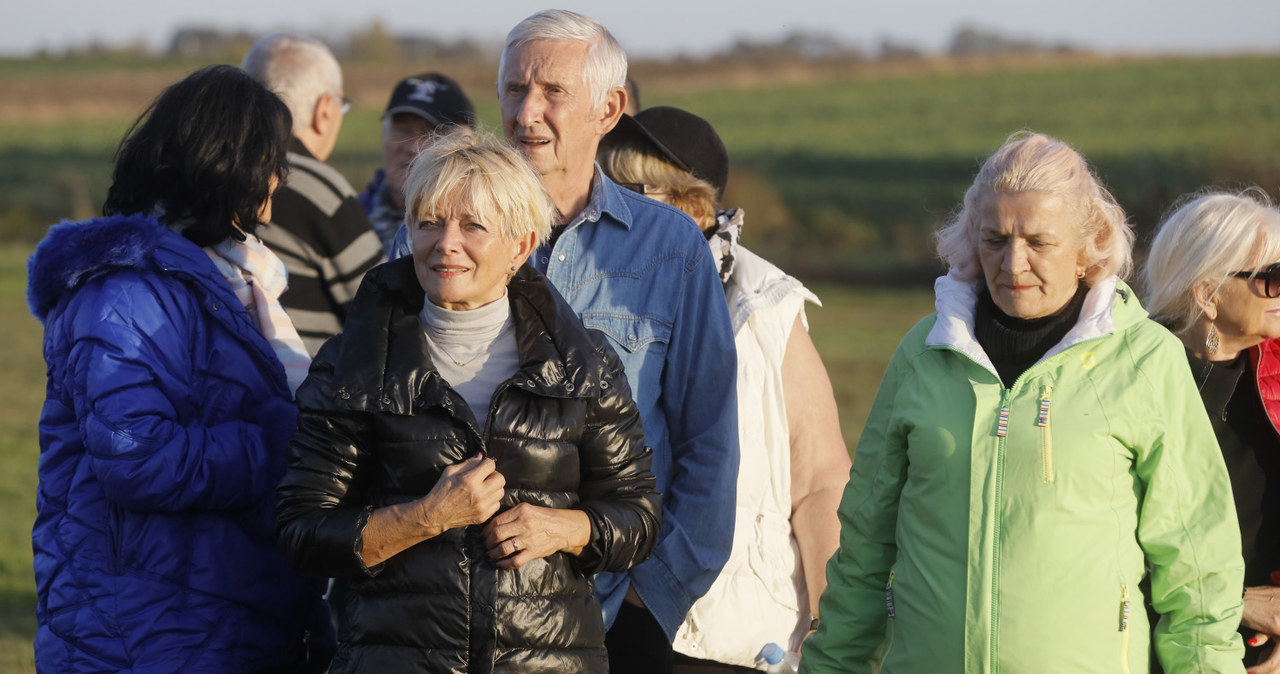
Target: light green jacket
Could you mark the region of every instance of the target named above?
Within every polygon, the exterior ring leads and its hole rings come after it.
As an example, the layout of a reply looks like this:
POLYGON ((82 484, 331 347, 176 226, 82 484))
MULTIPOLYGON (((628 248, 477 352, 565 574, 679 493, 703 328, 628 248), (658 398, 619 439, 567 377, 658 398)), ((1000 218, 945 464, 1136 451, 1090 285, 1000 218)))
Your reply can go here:
POLYGON ((805 643, 801 673, 845 672, 946 673, 1147 672, 1151 636, 1139 584, 1150 570, 1152 602, 1161 617, 1155 632, 1156 650, 1166 672, 1240 672, 1243 652, 1238 634, 1243 574, 1238 527, 1225 466, 1178 340, 1148 318, 1131 289, 1113 277, 1090 290, 1076 326, 1007 390, 972 333, 977 288, 945 276, 936 282, 937 311, 912 328, 892 358, 857 447, 851 477, 840 507, 841 547, 827 567, 829 586, 820 602, 821 629, 805 643))

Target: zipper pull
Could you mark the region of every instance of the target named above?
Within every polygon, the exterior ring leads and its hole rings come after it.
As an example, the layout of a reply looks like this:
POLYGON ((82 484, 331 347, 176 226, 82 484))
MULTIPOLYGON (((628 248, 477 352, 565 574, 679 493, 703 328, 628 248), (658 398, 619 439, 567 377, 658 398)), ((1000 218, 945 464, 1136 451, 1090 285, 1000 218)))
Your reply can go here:
POLYGON ((896 571, 891 571, 885 587, 885 593, 887 612, 889 618, 892 619, 896 617, 893 593, 893 583, 896 571))
POLYGON ((1042 389, 1042 394, 1040 399, 1039 408, 1036 425, 1040 427, 1047 427, 1049 424, 1050 400, 1050 395, 1053 387, 1049 385, 1044 385, 1042 389))
POLYGON ((1128 584, 1122 584, 1122 591, 1120 630, 1122 632, 1127 632, 1131 605, 1128 584))
POLYGON ((1007 406, 1002 406, 1000 410, 999 415, 996 433, 997 437, 1007 437, 1009 421, 1010 411, 1007 406))

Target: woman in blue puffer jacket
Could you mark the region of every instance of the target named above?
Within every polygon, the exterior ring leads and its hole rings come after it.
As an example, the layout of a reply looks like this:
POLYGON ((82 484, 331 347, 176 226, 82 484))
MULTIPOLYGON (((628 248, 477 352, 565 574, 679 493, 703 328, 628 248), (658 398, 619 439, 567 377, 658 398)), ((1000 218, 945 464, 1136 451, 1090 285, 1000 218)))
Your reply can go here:
POLYGON ((292 392, 304 377, 309 359, 277 299, 285 284, 284 266, 252 234, 270 215, 270 194, 285 172, 291 117, 281 100, 234 67, 214 66, 196 72, 164 92, 121 142, 103 218, 54 226, 29 261, 29 304, 44 325, 48 383, 40 424, 38 515, 33 531, 34 565, 38 590, 36 664, 41 672, 323 672, 333 643, 320 580, 299 578, 274 547, 274 489, 284 472, 288 442, 296 421, 292 392))

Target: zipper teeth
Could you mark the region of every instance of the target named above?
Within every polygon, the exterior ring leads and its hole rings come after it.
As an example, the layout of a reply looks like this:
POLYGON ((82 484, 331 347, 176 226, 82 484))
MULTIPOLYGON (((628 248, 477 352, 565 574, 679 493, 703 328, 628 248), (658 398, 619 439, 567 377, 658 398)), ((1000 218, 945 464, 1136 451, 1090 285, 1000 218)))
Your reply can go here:
MULTIPOLYGON (((995 512, 993 527, 992 573, 991 594, 992 598, 991 611, 990 657, 993 672, 998 671, 998 663, 995 656, 998 652, 999 616, 999 592, 1001 519, 999 513, 999 506, 1002 501, 1004 458, 1007 440, 1007 433, 999 433, 997 452, 995 490, 995 512)), ((1007 432, 1011 389, 1006 389, 1002 396, 1001 422, 1007 432)))

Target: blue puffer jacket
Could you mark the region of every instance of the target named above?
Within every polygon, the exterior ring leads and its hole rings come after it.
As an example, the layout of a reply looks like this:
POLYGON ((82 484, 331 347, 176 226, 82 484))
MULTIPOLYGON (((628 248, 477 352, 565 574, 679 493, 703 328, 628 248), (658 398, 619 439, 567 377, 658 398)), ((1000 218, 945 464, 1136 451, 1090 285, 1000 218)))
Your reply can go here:
POLYGON ((29 261, 28 299, 34 315, 44 323, 48 384, 40 425, 38 515, 33 531, 34 565, 38 590, 36 660, 41 672, 216 672, 303 671, 306 657, 322 659, 331 636, 320 580, 304 580, 290 570, 274 546, 274 488, 282 476, 296 416, 282 365, 203 250, 150 217, 132 214, 54 226, 29 261))

